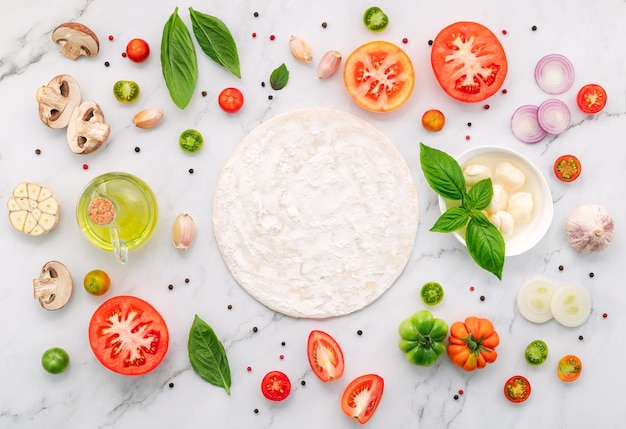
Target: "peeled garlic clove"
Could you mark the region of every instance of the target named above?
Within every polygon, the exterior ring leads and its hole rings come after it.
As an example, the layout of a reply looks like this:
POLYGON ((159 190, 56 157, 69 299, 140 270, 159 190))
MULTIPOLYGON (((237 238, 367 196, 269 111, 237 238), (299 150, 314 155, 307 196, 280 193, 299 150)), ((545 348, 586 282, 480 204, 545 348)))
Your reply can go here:
POLYGON ((342 59, 342 54, 335 50, 331 50, 326 53, 322 58, 318 66, 318 78, 323 79, 327 78, 333 75, 338 69, 341 63, 342 59))
POLYGON ((313 56, 311 50, 306 42, 296 36, 292 35, 289 40, 289 47, 292 54, 299 62, 309 63, 313 61, 313 56))
POLYGON ((565 223, 565 227, 569 244, 578 251, 585 254, 597 252, 604 250, 612 240, 614 235, 614 222, 610 214, 604 207, 594 204, 590 204, 577 207, 570 213, 565 223))
POLYGON ((196 228, 195 223, 192 217, 185 213, 178 215, 174 222, 172 229, 172 242, 177 249, 184 251, 193 243, 196 233, 196 228))
POLYGON ((133 124, 139 128, 146 129, 150 129, 155 127, 160 124, 164 116, 163 110, 159 108, 150 108, 142 110, 133 117, 133 124))
POLYGON ((514 191, 520 189, 524 184, 526 180, 526 176, 524 172, 510 162, 504 161, 499 163, 495 170, 494 181, 502 184, 510 191, 514 191))

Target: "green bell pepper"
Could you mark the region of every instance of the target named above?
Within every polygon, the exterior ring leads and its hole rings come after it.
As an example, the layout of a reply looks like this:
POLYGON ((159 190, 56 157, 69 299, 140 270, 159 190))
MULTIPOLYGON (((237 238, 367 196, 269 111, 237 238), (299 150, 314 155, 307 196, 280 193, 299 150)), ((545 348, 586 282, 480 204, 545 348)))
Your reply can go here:
POLYGON ((448 332, 448 325, 444 320, 435 318, 429 310, 419 310, 400 324, 398 331, 400 335, 399 348, 404 352, 408 361, 416 365, 429 366, 436 362, 442 354, 446 353, 446 346, 444 342, 448 332))

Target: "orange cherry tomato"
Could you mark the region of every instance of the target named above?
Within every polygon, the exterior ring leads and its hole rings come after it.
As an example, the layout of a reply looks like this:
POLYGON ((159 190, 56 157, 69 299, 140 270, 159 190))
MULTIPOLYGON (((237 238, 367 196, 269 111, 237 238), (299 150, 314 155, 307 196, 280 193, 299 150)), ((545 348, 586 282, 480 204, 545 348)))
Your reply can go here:
POLYGON ((102 270, 97 269, 89 272, 85 275, 84 280, 84 287, 87 292, 92 295, 98 296, 102 295, 108 291, 111 283, 110 278, 107 273, 102 270))
POLYGON ((327 382, 339 379, 343 375, 344 369, 344 356, 341 348, 334 338, 325 332, 317 330, 312 330, 308 338, 307 349, 308 359, 312 369, 316 376, 323 382, 327 382))
POLYGON ((564 182, 571 182, 577 179, 581 175, 582 166, 580 162, 576 156, 572 155, 564 155, 559 157, 558 157, 554 164, 554 173, 558 179, 564 182))
POLYGON ((577 94, 577 104, 581 111, 588 114, 594 114, 600 112, 605 107, 607 100, 607 95, 604 89, 600 85, 594 84, 589 84, 582 87, 577 94))
POLYGON ((242 93, 238 88, 229 87, 222 90, 218 97, 218 103, 221 108, 226 112, 230 113, 234 113, 241 109, 244 102, 244 98, 242 93))
POLYGON ((443 127, 445 123, 445 117, 441 111, 434 109, 430 109, 423 114, 422 119, 422 125, 427 131, 436 132, 440 131, 443 127))
POLYGON ((580 358, 574 355, 566 355, 559 360, 557 367, 557 375, 561 380, 566 382, 570 382, 574 381, 579 378, 582 370, 582 363, 580 358))

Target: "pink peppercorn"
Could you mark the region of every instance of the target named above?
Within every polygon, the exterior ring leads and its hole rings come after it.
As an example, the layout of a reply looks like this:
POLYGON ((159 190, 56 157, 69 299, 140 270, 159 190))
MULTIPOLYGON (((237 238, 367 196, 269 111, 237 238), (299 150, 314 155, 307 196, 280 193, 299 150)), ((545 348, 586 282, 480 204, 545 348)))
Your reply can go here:
POLYGON ((270 35, 269 39, 273 41, 274 39, 275 41, 275 35, 270 35))
POLYGON ((253 32, 252 35, 253 38, 256 38, 257 35, 256 32, 253 32))
POLYGON ((87 170, 89 168, 88 164, 83 164, 82 168, 85 170, 87 170))
POLYGON ((408 43, 408 38, 403 38, 402 41, 405 45, 406 44, 408 43))

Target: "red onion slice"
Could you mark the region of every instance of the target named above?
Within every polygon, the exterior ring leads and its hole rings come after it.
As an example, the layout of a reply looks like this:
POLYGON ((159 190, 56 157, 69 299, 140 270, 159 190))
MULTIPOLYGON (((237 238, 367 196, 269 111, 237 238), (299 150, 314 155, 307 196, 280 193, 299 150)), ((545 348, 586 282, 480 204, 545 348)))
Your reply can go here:
POLYGON ((559 134, 566 130, 570 123, 570 111, 566 104, 560 100, 556 99, 549 99, 541 103, 537 112, 537 118, 540 126, 547 132, 551 134, 559 134))
POLYGON ((510 123, 513 134, 522 142, 532 144, 540 141, 548 134, 540 125, 538 119, 538 106, 530 105, 524 105, 516 109, 511 118, 511 122, 510 123))
POLYGON ((561 94, 572 86, 574 79, 574 68, 571 62, 565 56, 558 54, 549 54, 540 59, 535 68, 535 79, 539 87, 544 91, 550 94, 561 94))

